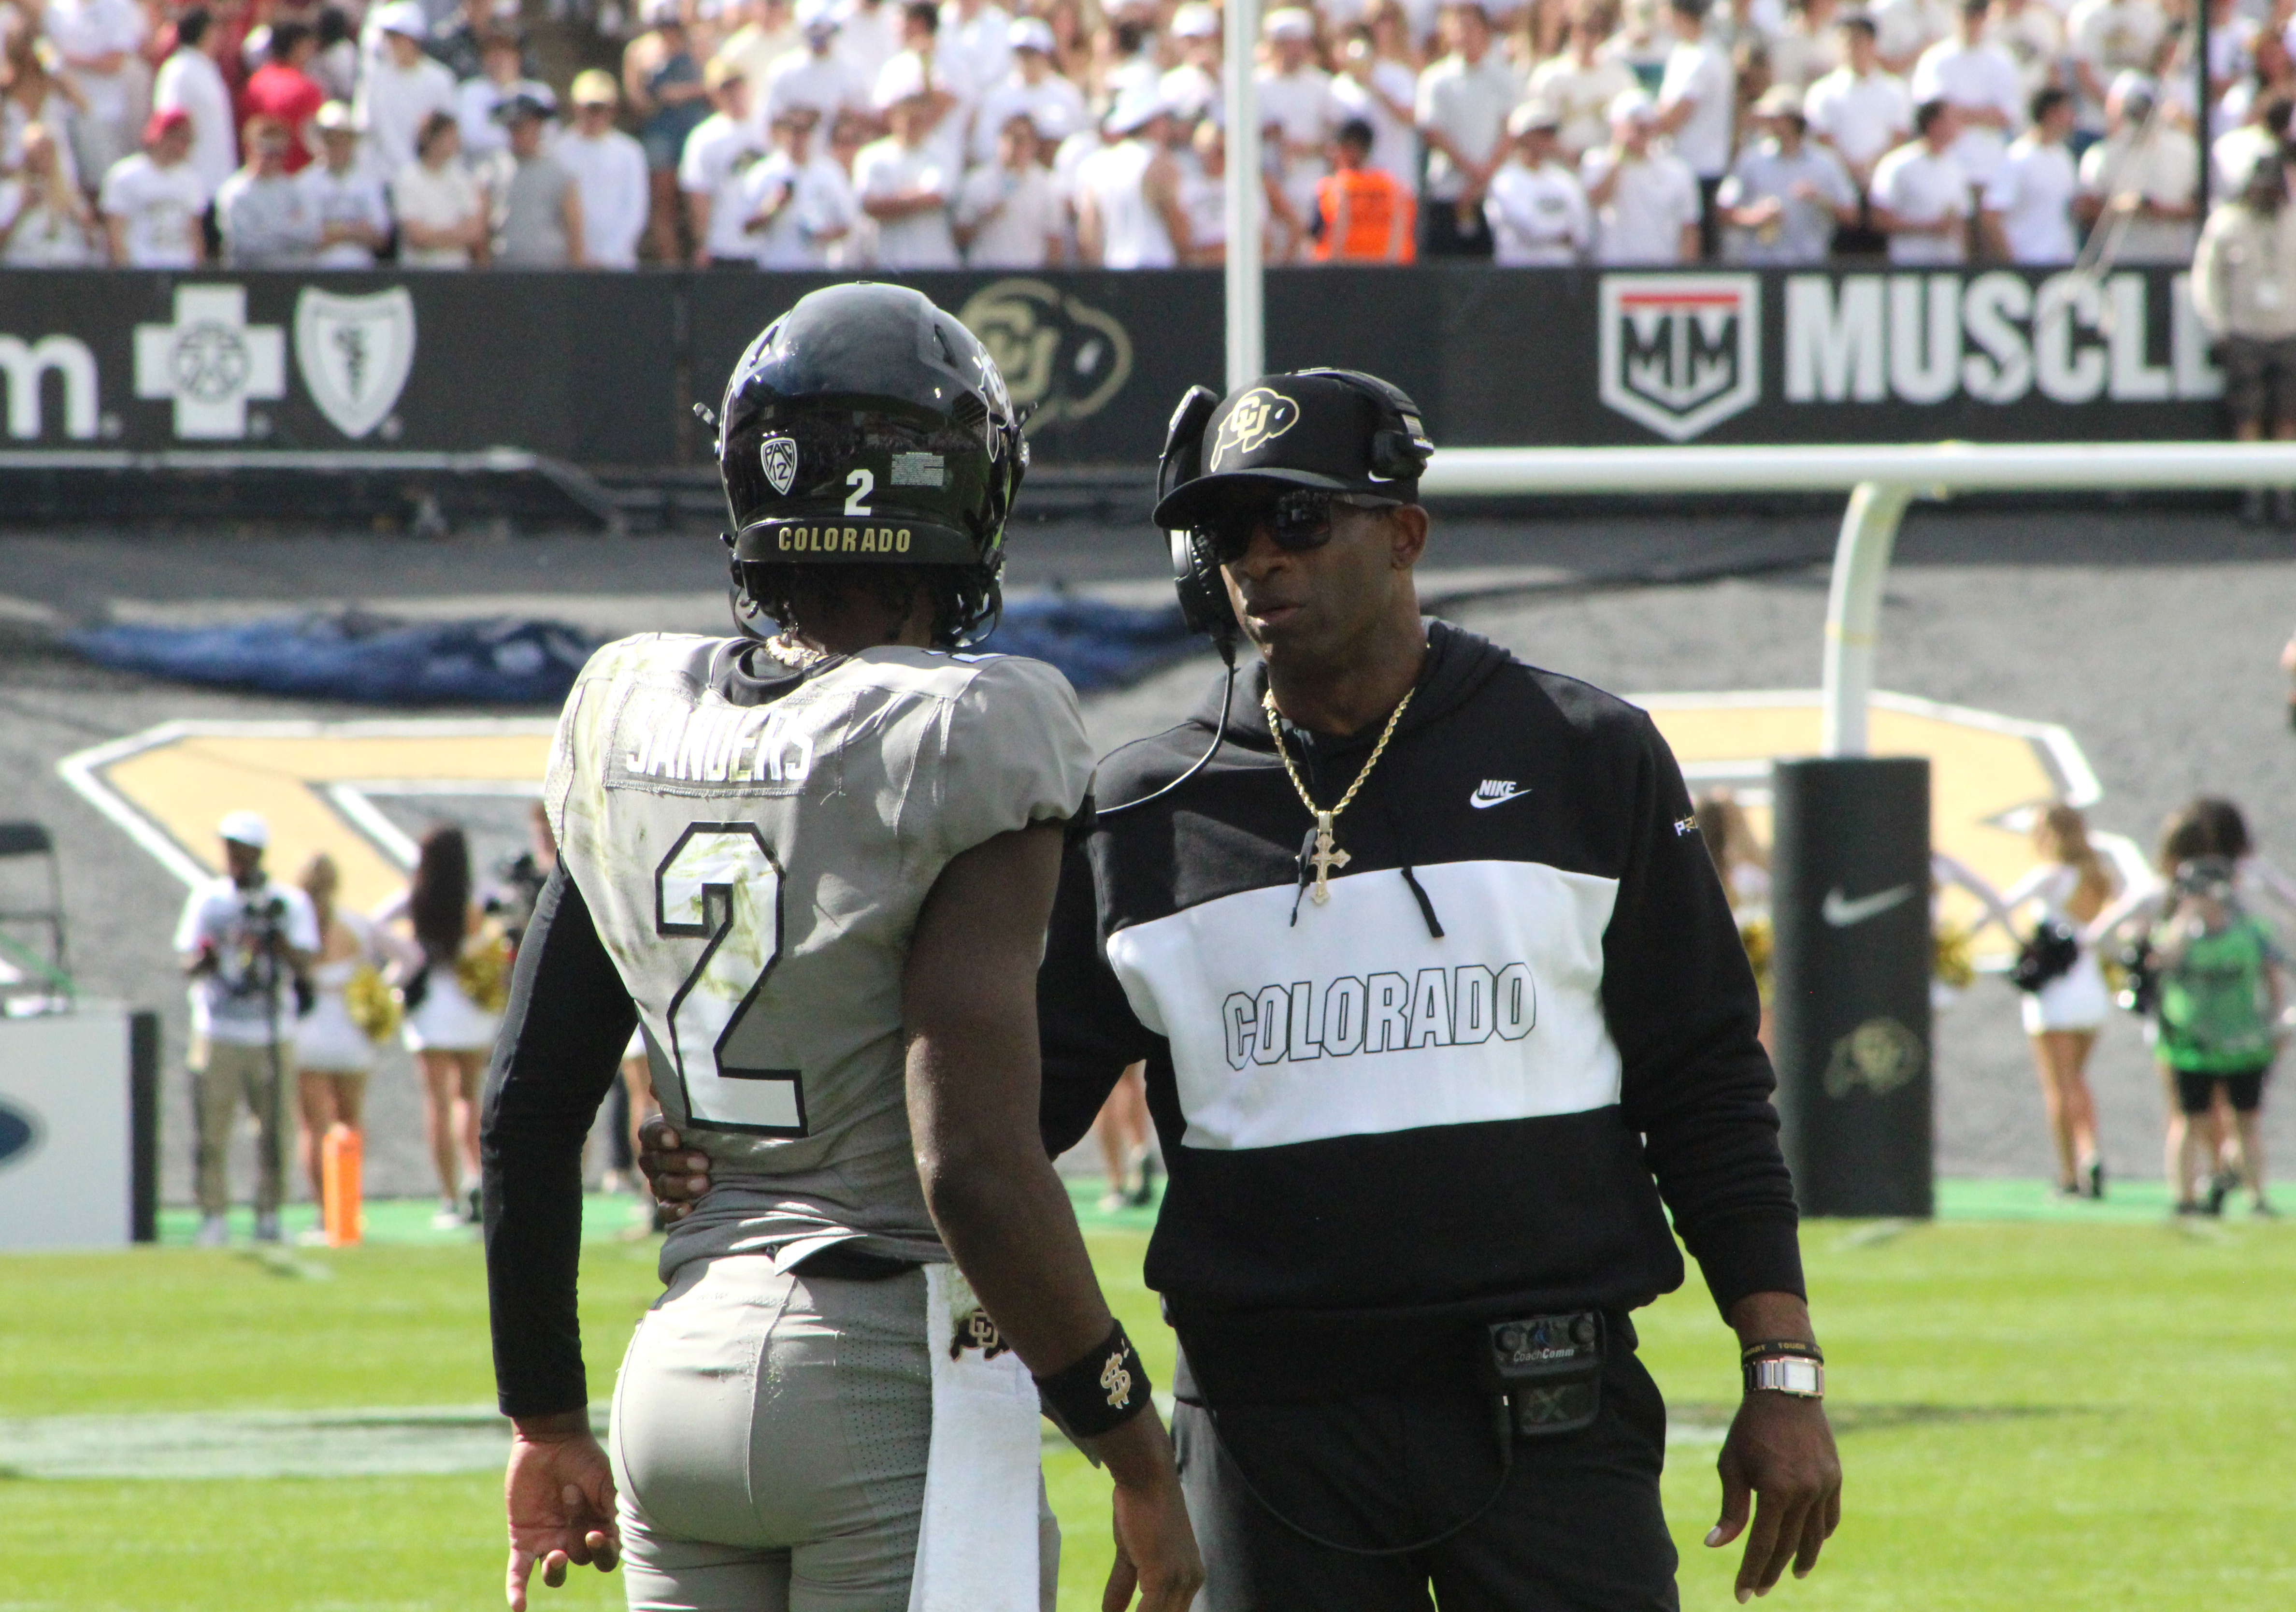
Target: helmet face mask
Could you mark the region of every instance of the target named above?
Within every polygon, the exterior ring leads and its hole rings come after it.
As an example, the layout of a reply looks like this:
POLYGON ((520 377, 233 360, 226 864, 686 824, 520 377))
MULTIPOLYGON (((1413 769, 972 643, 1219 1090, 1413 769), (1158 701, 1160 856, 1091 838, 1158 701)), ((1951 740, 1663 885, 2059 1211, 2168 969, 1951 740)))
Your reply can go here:
MULTIPOLYGON (((729 381, 719 418, 718 462, 731 520, 736 580, 755 596, 743 573, 757 565, 951 567, 973 575, 953 594, 977 601, 950 640, 960 642, 996 613, 1004 523, 1027 465, 1027 448, 1002 377, 984 347, 957 321, 909 288, 862 283, 826 288, 802 300, 753 341, 729 381)), ((783 601, 810 590, 781 585, 762 590, 783 601)))

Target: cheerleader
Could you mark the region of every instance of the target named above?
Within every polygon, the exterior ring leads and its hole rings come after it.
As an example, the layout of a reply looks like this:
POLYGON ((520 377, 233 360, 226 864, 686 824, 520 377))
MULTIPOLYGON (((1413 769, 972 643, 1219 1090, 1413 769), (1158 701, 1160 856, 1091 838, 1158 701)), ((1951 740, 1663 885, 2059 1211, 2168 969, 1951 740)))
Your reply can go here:
POLYGON ((2066 1196, 2103 1197, 2103 1170, 2097 1145, 2095 1102, 2086 1077, 2086 1063, 2112 1006, 2094 945, 2083 938, 2116 894, 2117 880, 2104 859, 2089 844, 2085 818, 2076 808, 2060 802, 2046 808, 2035 822, 2031 838, 2040 863, 2001 895, 2002 904, 2011 911, 2038 905, 2040 924, 2060 925, 2077 937, 2077 948, 2070 967, 2024 993, 2021 1017, 2030 1041, 2058 1166, 2058 1190, 2066 1196))
POLYGON ((409 888, 374 915, 394 942, 406 1045, 415 1056, 424 1089, 426 1131, 443 1202, 432 1222, 439 1230, 479 1221, 479 1097, 508 991, 507 944, 474 901, 466 836, 459 827, 441 824, 425 834, 409 888))
POLYGON ((1695 820, 1724 888, 1757 983, 1761 1002, 1759 1039, 1766 1050, 1772 1050, 1772 933, 1770 911, 1771 876, 1767 851, 1751 830, 1743 810, 1728 788, 1718 788, 1699 797, 1694 803, 1695 820))
POLYGON ((340 872, 331 856, 319 851, 306 866, 298 882, 315 909, 320 943, 307 974, 310 987, 310 1009, 299 1017, 294 1032, 299 1106, 299 1156, 316 1201, 324 1201, 321 1140, 337 1123, 363 1136, 363 1098, 379 1046, 398 1024, 398 1009, 380 975, 382 958, 372 924, 363 917, 337 909, 340 872))

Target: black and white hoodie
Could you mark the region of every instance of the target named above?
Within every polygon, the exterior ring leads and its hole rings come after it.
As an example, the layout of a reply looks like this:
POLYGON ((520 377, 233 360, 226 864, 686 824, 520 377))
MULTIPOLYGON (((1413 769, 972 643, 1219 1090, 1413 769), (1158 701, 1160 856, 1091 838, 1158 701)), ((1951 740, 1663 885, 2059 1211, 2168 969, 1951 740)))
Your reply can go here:
MULTIPOLYGON (((1240 677, 1219 755, 1169 796, 1099 821, 1070 844, 1040 989, 1046 1142, 1056 1153, 1079 1140, 1123 1066, 1140 1058, 1170 1177, 1145 1270, 1181 1336, 1195 1386, 1212 1401, 1353 1393, 1459 1341, 1474 1320, 1587 1306, 1626 1311, 1678 1286, 1684 1274, 1667 1211, 1724 1311, 1752 1291, 1802 1292, 1794 1202, 1780 1151, 1755 987, 1675 761, 1644 712, 1579 681, 1526 666, 1478 636, 1432 620, 1423 679, 1383 758, 1335 827, 1350 859, 1320 907, 1303 891, 1300 851, 1311 823, 1275 755, 1260 703, 1264 669, 1240 677)), ((1110 756, 1095 784, 1101 809, 1148 795, 1201 755, 1218 716, 1217 695, 1190 721, 1110 756)), ((1285 739, 1318 803, 1337 802, 1370 752, 1379 724, 1339 742, 1286 727, 1285 739)))

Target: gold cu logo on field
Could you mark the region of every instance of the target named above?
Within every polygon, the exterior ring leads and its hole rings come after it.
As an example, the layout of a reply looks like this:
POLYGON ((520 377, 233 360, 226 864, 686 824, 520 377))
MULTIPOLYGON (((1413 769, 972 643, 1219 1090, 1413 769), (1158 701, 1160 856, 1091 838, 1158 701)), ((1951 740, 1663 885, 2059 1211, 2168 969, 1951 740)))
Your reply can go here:
POLYGON ((1239 399, 1220 426, 1212 457, 1212 468, 1216 470, 1231 458, 1250 455, 1264 443, 1288 432, 1300 418, 1298 403, 1267 388, 1254 387, 1239 399))
POLYGON ((978 337, 996 362, 1015 407, 1032 409, 1031 428, 1086 418, 1103 407, 1131 376, 1134 348, 1123 326, 1112 317, 1044 282, 1029 278, 1010 278, 991 283, 972 296, 958 312, 958 319, 978 337))

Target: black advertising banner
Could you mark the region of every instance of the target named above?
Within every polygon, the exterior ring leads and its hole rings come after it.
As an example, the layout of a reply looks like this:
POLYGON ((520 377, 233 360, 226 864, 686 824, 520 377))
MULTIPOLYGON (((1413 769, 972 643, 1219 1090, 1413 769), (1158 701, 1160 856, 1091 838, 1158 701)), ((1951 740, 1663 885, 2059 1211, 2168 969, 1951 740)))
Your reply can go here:
POLYGON ((1802 1211, 1814 1215, 1926 1217, 1933 1212, 1931 982, 1931 968, 1930 772, 1926 758, 1844 758, 1779 761, 1773 772, 1774 1037, 1783 1145, 1802 1211))
MULTIPOLYGON (((1220 384, 1224 366, 1222 281, 1216 271, 1142 273, 1076 271, 1030 276, 934 272, 890 277, 929 296, 977 334, 997 363, 1016 406, 1027 411, 1032 454, 1046 464, 1149 465, 1157 458, 1170 409, 1192 383, 1220 384)), ((832 276, 724 273, 693 276, 690 284, 692 382, 695 397, 715 407, 740 353, 772 318, 832 276)))
POLYGON ((578 274, 182 275, 27 271, 0 274, 0 381, 5 381, 8 444, 135 449, 464 450, 509 445, 573 462, 668 463, 675 450, 675 307, 666 285, 636 276, 578 274))
MULTIPOLYGON (((1267 276, 1270 366, 1348 366, 1387 376, 1419 399, 1438 443, 1459 446, 2185 440, 2219 436, 2220 385, 2180 270, 2038 271, 2003 268, 1628 271, 1434 265, 1411 268, 1281 269, 1267 276)), ((701 463, 708 440, 687 406, 717 399, 742 349, 776 314, 827 277, 737 273, 151 274, 0 270, 0 449, 526 449, 578 464, 644 467, 701 463)), ((980 335, 1003 368, 1041 464, 1144 467, 1154 460, 1169 411, 1190 383, 1218 383, 1224 368, 1221 276, 1189 270, 906 276, 980 335)))

